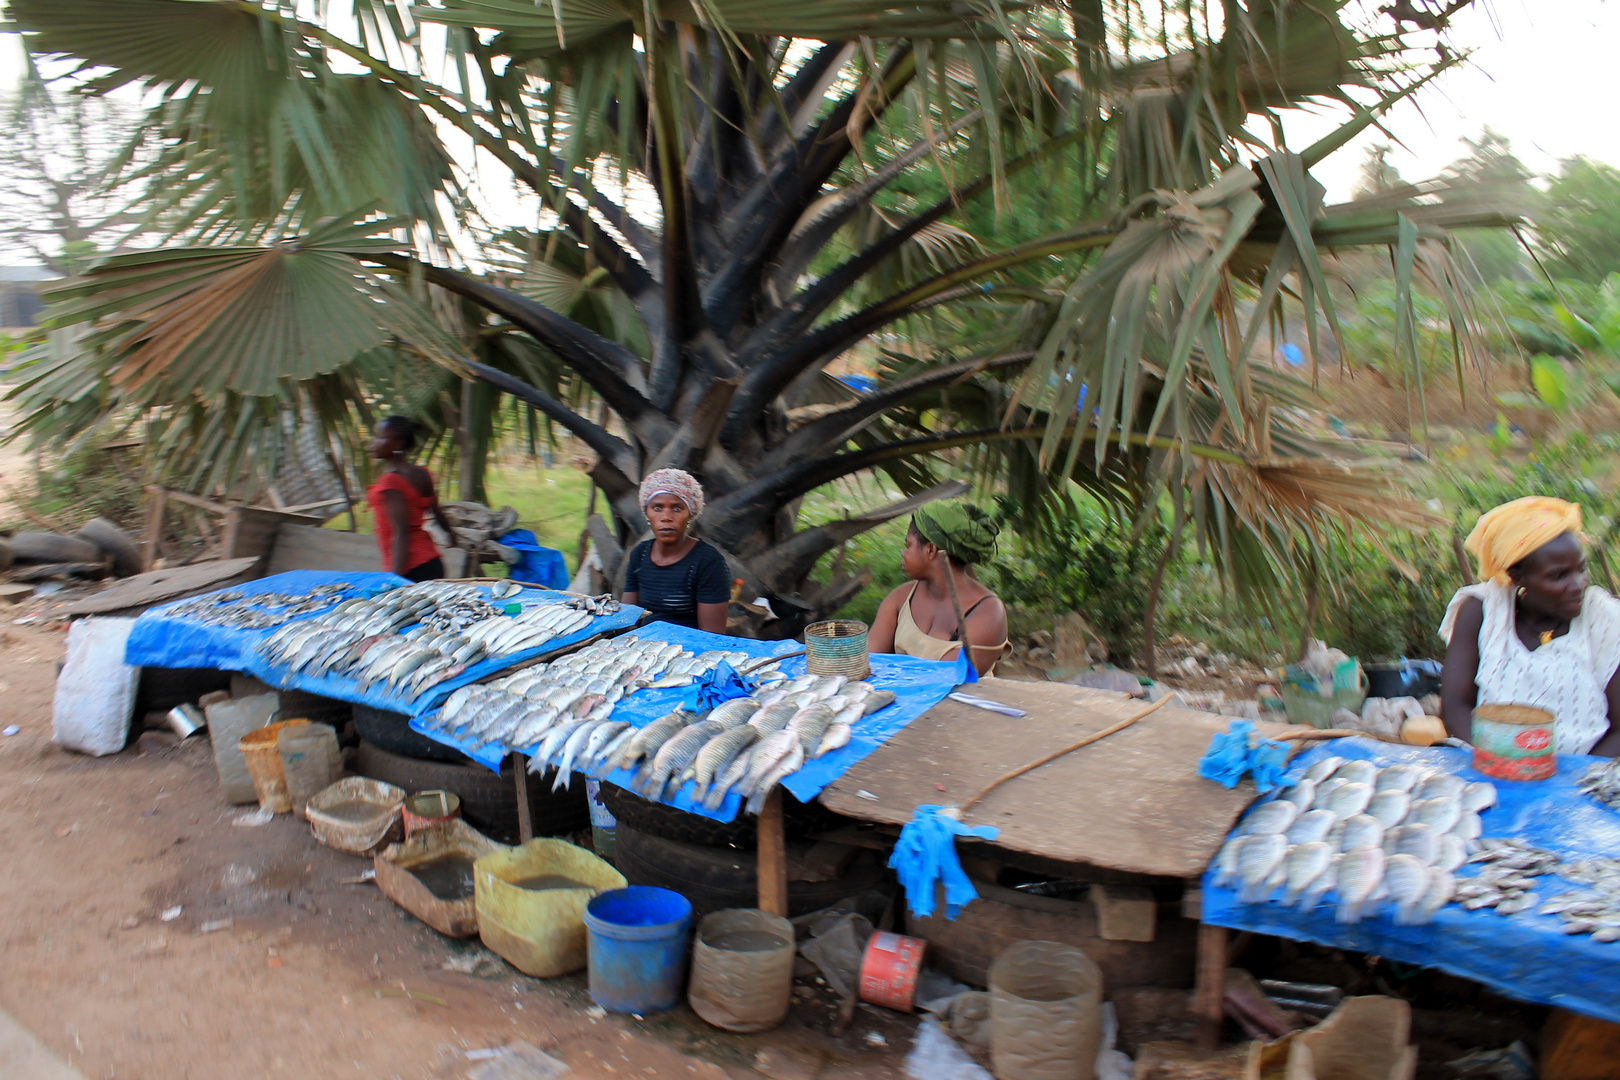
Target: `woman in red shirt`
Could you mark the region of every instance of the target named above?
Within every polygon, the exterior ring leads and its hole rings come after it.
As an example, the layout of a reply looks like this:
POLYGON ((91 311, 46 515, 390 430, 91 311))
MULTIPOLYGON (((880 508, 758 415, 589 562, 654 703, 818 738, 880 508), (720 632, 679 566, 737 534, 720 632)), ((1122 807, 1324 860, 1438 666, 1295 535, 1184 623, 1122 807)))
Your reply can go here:
POLYGON ((447 535, 454 536, 438 504, 431 472, 405 458, 415 446, 420 425, 404 416, 394 415, 384 419, 376 426, 371 456, 386 464, 382 474, 366 493, 375 517, 375 531, 385 569, 416 582, 444 578, 444 565, 435 544, 423 527, 424 513, 430 510, 447 535))

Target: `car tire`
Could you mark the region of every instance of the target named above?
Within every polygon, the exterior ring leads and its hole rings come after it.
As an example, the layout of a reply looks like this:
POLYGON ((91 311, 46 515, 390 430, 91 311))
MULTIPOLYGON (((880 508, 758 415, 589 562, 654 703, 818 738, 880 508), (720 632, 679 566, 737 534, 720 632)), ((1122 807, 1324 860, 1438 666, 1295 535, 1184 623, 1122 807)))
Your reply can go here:
POLYGON ((101 563, 105 559, 101 548, 89 540, 53 533, 52 532, 18 532, 9 539, 13 558, 18 563, 50 564, 59 563, 101 563))
MULTIPOLYGON (((676 891, 687 898, 699 914, 732 908, 752 908, 758 905, 757 855, 734 848, 699 845, 647 835, 620 823, 616 830, 615 865, 631 884, 659 886, 676 891)), ((800 916, 881 886, 887 873, 875 853, 861 850, 839 878, 829 881, 788 881, 789 916, 800 916)))
MULTIPOLYGON (((506 764, 499 776, 479 764, 458 764, 412 758, 392 753, 362 740, 356 756, 356 771, 359 775, 399 786, 409 793, 427 790, 447 790, 457 795, 462 801, 462 815, 469 825, 490 838, 511 845, 520 840, 512 765, 506 764)), ((531 774, 527 788, 534 836, 553 836, 573 834, 589 827, 589 813, 583 780, 576 775, 569 787, 554 793, 549 789, 554 773, 549 770, 543 776, 531 774)))
POLYGON ((145 714, 152 712, 166 712, 182 704, 196 704, 203 695, 231 688, 231 673, 205 668, 174 668, 142 667, 139 673, 134 714, 137 728, 145 714))
POLYGON ((373 746, 404 757, 464 765, 475 764, 468 756, 453 748, 438 742, 410 728, 408 717, 402 714, 356 703, 353 707, 353 719, 358 737, 373 746))
POLYGON ((90 542, 106 555, 112 557, 115 576, 122 577, 134 576, 142 571, 144 562, 139 546, 126 532, 105 518, 97 518, 90 521, 78 531, 77 538, 90 542))
POLYGON ((977 986, 986 986, 989 968, 1004 947, 1023 940, 1054 941, 1079 948, 1102 969, 1104 986, 1111 991, 1134 986, 1191 987, 1195 971, 1197 923, 1181 916, 1179 902, 1159 903, 1153 942, 1107 940, 1099 936, 1096 910, 1090 902, 1039 896, 974 879, 973 884, 980 896, 967 904, 953 921, 938 914, 923 919, 907 914, 905 933, 929 941, 929 963, 956 979, 977 986))
MULTIPOLYGON (((752 850, 757 847, 757 820, 753 815, 741 814, 732 822, 721 822, 643 798, 614 784, 603 783, 599 796, 619 824, 626 825, 645 835, 694 844, 752 850)), ((850 821, 815 802, 802 803, 784 790, 784 832, 787 839, 801 839, 817 833, 828 832, 850 821)))

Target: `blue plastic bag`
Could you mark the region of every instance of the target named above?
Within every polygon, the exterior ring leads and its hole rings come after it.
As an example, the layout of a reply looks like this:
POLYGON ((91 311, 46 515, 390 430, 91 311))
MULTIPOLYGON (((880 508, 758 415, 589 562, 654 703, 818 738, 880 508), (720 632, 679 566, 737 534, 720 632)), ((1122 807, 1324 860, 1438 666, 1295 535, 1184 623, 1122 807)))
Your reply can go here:
POLYGON ((726 660, 721 660, 715 667, 700 674, 689 687, 682 701, 681 707, 685 712, 700 713, 709 710, 728 700, 747 696, 753 690, 726 660))
POLYGON ((522 581, 560 590, 566 590, 570 582, 561 552, 539 545, 536 536, 529 530, 515 529, 497 538, 498 542, 518 550, 521 554, 520 561, 509 568, 509 576, 514 580, 522 581))
POLYGON ((1198 772, 1200 776, 1222 784, 1224 788, 1232 789, 1245 775, 1252 774, 1258 791, 1264 794, 1282 785, 1288 747, 1284 742, 1254 738, 1254 723, 1239 718, 1232 721, 1227 730, 1216 734, 1199 763, 1198 772))
POLYGON ((936 805, 917 806, 912 820, 904 826, 889 861, 905 891, 909 910, 916 917, 930 917, 934 910, 936 884, 944 883, 945 918, 954 919, 965 905, 978 895, 970 880, 962 869, 955 848, 955 838, 959 835, 994 841, 1000 830, 991 826, 970 827, 943 813, 948 807, 936 805))

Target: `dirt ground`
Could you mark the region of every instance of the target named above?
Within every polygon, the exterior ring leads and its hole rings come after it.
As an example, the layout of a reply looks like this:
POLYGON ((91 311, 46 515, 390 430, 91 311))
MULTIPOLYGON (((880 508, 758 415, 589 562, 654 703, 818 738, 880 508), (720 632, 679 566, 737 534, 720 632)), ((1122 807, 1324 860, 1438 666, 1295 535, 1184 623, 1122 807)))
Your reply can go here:
POLYGON ((0 727, 19 725, 18 734, 0 738, 0 968, 0 1005, 91 1080, 193 1080, 355 1076, 384 1080, 454 1080, 479 1067, 475 1052, 522 1040, 568 1063, 571 1077, 815 1080, 899 1078, 916 1021, 864 1004, 844 1037, 828 1034, 835 1006, 825 988, 800 984, 787 1024, 764 1035, 734 1036, 707 1027, 686 1008, 644 1019, 601 1013, 589 1001, 583 974, 552 980, 529 979, 472 943, 446 939, 390 904, 370 883, 353 883, 370 862, 325 849, 287 815, 259 828, 232 824, 245 811, 221 800, 208 745, 200 736, 177 748, 90 758, 60 750, 50 742, 54 667, 66 636, 61 631, 13 624, 16 610, 0 611, 0 727))

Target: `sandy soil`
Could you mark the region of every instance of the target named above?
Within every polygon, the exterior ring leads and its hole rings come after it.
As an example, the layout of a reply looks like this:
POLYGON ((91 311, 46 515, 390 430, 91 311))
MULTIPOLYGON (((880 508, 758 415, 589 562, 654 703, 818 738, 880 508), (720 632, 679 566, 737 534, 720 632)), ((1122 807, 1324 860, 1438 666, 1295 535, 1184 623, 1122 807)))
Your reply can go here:
POLYGON ((0 1004, 91 1080, 195 1080, 297 1077, 451 1080, 478 1066, 466 1053, 521 1039, 569 1063, 572 1077, 818 1080, 898 1077, 915 1021, 865 1005, 842 1039, 827 1034, 834 1007, 826 990, 800 985, 788 1024, 763 1036, 733 1036, 710 1029, 685 1008, 641 1021, 592 1010, 582 975, 547 981, 526 977, 472 944, 444 938, 395 907, 371 885, 350 883, 370 862, 325 849, 286 815, 261 828, 232 826, 244 809, 222 803, 207 742, 96 759, 68 753, 50 743, 54 666, 66 635, 58 631, 0 623, 0 725, 19 724, 21 732, 0 742, 0 1004))

